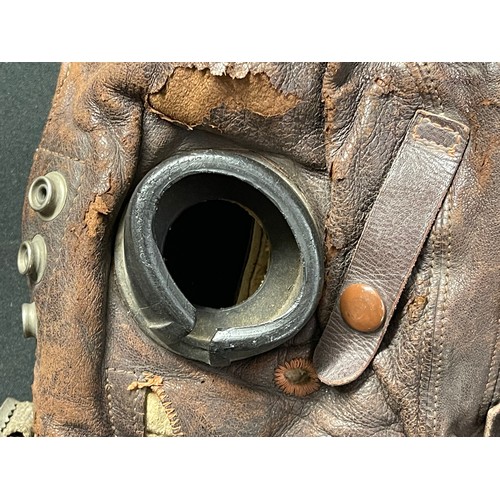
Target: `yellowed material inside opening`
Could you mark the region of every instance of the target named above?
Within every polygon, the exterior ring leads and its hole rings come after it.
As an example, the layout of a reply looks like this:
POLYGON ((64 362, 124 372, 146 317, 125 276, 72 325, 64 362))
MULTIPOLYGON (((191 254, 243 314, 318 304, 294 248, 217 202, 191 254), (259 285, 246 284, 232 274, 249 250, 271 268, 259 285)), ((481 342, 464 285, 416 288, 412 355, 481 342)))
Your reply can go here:
POLYGON ((237 300, 237 304, 241 303, 255 293, 263 282, 268 269, 270 254, 270 243, 265 232, 259 223, 255 220, 254 224, 251 244, 248 259, 244 270, 242 276, 240 288, 237 300))

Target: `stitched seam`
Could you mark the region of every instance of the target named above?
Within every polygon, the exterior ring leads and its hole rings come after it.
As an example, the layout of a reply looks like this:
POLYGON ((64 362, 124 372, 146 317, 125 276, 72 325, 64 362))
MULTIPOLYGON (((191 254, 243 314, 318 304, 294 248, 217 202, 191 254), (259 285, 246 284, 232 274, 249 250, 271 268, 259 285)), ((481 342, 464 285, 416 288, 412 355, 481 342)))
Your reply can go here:
POLYGON ((438 128, 442 130, 448 131, 456 135, 458 135, 457 131, 454 129, 445 125, 441 124, 434 120, 432 120, 427 116, 419 116, 418 123, 419 124, 425 121, 430 123, 434 127, 438 128))
POLYGON ((109 390, 113 387, 109 381, 108 377, 106 377, 105 392, 106 390, 107 405, 108 413, 114 438, 115 437, 117 437, 117 431, 115 426, 115 422, 113 414, 112 401, 111 391, 109 390))
POLYGON ((135 435, 139 435, 137 414, 138 414, 137 406, 139 394, 139 391, 136 391, 136 393, 133 404, 133 409, 134 413, 133 422, 134 422, 133 426, 135 435))
POLYGON ((39 146, 36 151, 37 155, 38 158, 38 152, 43 152, 54 155, 55 156, 60 158, 69 160, 74 162, 81 163, 86 166, 88 164, 83 160, 76 158, 71 157, 59 152, 56 152, 44 147, 39 146))
POLYGON ((116 373, 125 374, 136 376, 136 372, 113 368, 112 367, 108 367, 107 369, 106 367, 106 371, 111 371, 116 373))
POLYGON ((155 380, 157 377, 148 372, 144 372, 141 378, 143 381, 144 386, 142 388, 138 380, 129 386, 127 390, 137 390, 138 393, 140 389, 146 388, 146 392, 145 396, 146 398, 148 389, 158 397, 164 410, 171 427, 174 436, 183 436, 182 426, 172 402, 168 400, 163 384, 163 379, 159 376, 159 383, 162 385, 157 385, 155 380))
POLYGON ((418 64, 414 63, 407 63, 406 66, 415 83, 417 89, 424 105, 425 106, 429 96, 428 90, 425 86, 424 78, 418 64))
MULTIPOLYGON (((133 421, 133 427, 135 435, 139 434, 138 420, 137 418, 138 412, 137 407, 139 395, 138 391, 133 401, 133 410, 134 414, 133 421)), ((132 377, 137 378, 137 375, 135 371, 131 371, 109 367, 105 370, 110 372, 134 376, 132 377)), ((114 420, 110 415, 110 421, 111 419, 113 429, 116 436, 116 429, 114 425, 114 420)), ((112 385, 108 383, 107 387, 108 392, 111 387, 112 389, 112 385)), ((108 405, 111 400, 110 396, 108 399, 108 405)))
POLYGON ((443 106, 442 101, 437 90, 437 86, 435 81, 432 76, 428 63, 421 63, 421 67, 424 69, 425 73, 424 77, 428 86, 433 104, 436 105, 436 102, 440 111, 443 112, 443 106))
POLYGON ((434 394, 433 415, 433 434, 435 435, 437 431, 437 415, 439 404, 439 398, 441 387, 441 380, 442 364, 444 341, 444 332, 446 320, 448 295, 449 291, 449 278, 451 249, 451 221, 449 215, 451 203, 451 191, 446 206, 446 215, 447 239, 446 262, 445 281, 444 286, 440 324, 439 346, 434 394))
MULTIPOLYGON (((496 381, 493 390, 493 392, 490 403, 490 407, 493 405, 498 404, 500 401, 500 370, 498 370, 496 376, 496 381)), ((499 339, 500 337, 500 318, 498 321, 498 329, 497 327, 499 339)))
POLYGON ((418 70, 415 63, 405 63, 403 67, 404 67, 407 72, 412 79, 415 87, 416 92, 418 93, 421 101, 422 106, 424 103, 424 101, 420 84, 421 80, 420 72, 418 70), (415 68, 416 70, 417 76, 415 76, 415 68))
MULTIPOLYGON (((429 303, 425 313, 424 326, 424 333, 420 352, 419 361, 420 371, 419 375, 418 390, 417 432, 421 432, 420 430, 422 415, 422 389, 424 362, 424 353, 428 342, 432 342, 432 333, 429 335, 430 327, 432 327, 431 308, 429 303)), ((427 292, 429 294, 434 276, 435 263, 436 259, 435 242, 435 234, 433 229, 430 234, 431 252, 431 259, 427 292)))
POLYGON ((454 151, 457 146, 459 146, 462 141, 461 135, 455 130, 449 127, 440 124, 435 121, 428 118, 420 116, 417 121, 417 122, 413 128, 412 135, 415 141, 422 142, 428 144, 435 145, 447 152, 454 151), (424 121, 432 125, 432 127, 437 128, 450 133, 454 136, 454 142, 451 146, 447 146, 443 144, 421 136, 418 132, 418 128, 424 121))
POLYGON ((414 133, 413 134, 413 138, 417 141, 431 146, 435 146, 439 149, 450 154, 450 156, 453 156, 452 152, 454 151, 454 147, 458 146, 461 142, 460 137, 457 133, 456 135, 456 139, 457 139, 454 144, 450 147, 447 147, 442 144, 419 136, 414 133))
POLYGON ((487 378, 487 382, 484 395, 480 408, 480 414, 486 411, 486 409, 490 407, 493 402, 493 399, 495 395, 495 388, 498 383, 499 379, 499 374, 498 372, 494 378, 493 371, 495 366, 497 362, 497 358, 498 346, 500 338, 500 318, 497 322, 497 327, 496 334, 495 343, 491 359, 487 378), (489 387, 491 387, 491 396, 489 395, 490 391, 489 387))

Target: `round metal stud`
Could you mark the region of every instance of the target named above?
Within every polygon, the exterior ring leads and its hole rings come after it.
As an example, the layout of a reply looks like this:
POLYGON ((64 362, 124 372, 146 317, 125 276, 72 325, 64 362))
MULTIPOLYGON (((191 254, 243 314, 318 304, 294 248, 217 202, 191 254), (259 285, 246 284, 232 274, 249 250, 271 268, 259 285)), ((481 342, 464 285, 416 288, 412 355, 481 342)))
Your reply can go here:
POLYGON ((31 240, 27 240, 21 243, 18 253, 17 262, 18 270, 20 274, 29 276, 37 284, 42 278, 46 267, 47 257, 47 252, 45 242, 42 236, 37 235, 31 240))
POLYGON ((340 299, 340 311, 343 319, 348 326, 353 329, 363 333, 370 333, 376 331, 383 323, 385 316, 385 306, 378 292, 372 287, 368 285, 360 283, 356 283, 348 286, 342 293, 340 299))
POLYGON ((38 321, 35 303, 34 302, 30 303, 26 303, 22 304, 22 323, 23 333, 26 338, 32 337, 35 338, 37 337, 38 325, 38 321))
POLYGON ((28 200, 32 209, 36 211, 43 220, 48 221, 54 219, 60 213, 64 206, 67 196, 67 187, 65 179, 59 172, 50 172, 44 176, 38 177, 34 180, 30 187, 28 194, 28 200))

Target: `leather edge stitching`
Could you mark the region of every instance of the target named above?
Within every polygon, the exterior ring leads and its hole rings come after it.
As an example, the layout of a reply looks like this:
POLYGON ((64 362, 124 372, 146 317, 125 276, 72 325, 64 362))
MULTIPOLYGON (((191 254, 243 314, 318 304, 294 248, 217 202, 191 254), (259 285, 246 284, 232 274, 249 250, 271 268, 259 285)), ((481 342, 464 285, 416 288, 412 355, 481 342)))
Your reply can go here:
MULTIPOLYGON (((417 388, 418 394, 417 405, 418 403, 416 428, 418 432, 422 432, 420 428, 424 419, 422 406, 423 402, 422 387, 424 367, 424 352, 430 350, 432 351, 432 347, 427 346, 429 342, 432 343, 433 334, 429 333, 433 323, 432 318, 431 309, 428 303, 425 313, 423 324, 424 331, 420 349, 419 358, 420 367, 419 380, 417 388)), ((432 288, 432 283, 435 276, 436 251, 435 232, 435 222, 430 232, 429 240, 431 247, 431 254, 429 275, 427 289, 428 296, 432 288)), ((430 371, 427 369, 427 378, 430 379, 430 371)))
MULTIPOLYGON (((441 390, 441 378, 445 331, 445 324, 447 320, 446 316, 448 312, 447 308, 449 295, 449 281, 451 254, 451 223, 450 214, 452 203, 452 191, 450 190, 449 194, 444 204, 443 219, 443 228, 446 232, 446 267, 444 277, 444 284, 443 293, 441 301, 441 317, 439 321, 439 340, 436 373, 434 384, 432 427, 432 433, 436 436, 438 420, 439 398, 441 390)), ((439 295, 437 300, 439 301, 439 295)))

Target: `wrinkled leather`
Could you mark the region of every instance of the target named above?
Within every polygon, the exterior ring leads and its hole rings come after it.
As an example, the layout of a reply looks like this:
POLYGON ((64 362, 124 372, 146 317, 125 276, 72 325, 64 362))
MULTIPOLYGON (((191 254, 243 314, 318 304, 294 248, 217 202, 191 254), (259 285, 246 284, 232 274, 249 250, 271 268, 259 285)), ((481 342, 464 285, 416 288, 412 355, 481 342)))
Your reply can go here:
POLYGON ((68 185, 68 202, 58 218, 44 223, 25 202, 23 213, 23 240, 41 233, 47 243, 48 261, 43 280, 30 287, 39 320, 33 390, 36 435, 143 435, 144 396, 127 389, 147 371, 162 377, 163 387, 184 435, 231 435, 272 436, 284 435, 387 436, 482 435, 488 410, 500 401, 499 266, 500 67, 496 64, 268 63, 122 63, 118 64, 63 64, 52 108, 28 181, 55 169, 65 175, 68 185), (201 142, 217 147, 241 147, 286 156, 303 165, 311 196, 329 200, 325 227, 326 284, 316 316, 292 341, 265 354, 216 369, 186 360, 155 345, 134 323, 118 293, 112 270, 112 249, 119 213, 138 181, 165 157, 201 142), (470 139, 464 157, 374 360, 358 379, 340 388, 324 386, 305 398, 285 395, 273 382, 274 368, 294 357, 310 358, 331 314, 343 279, 369 212, 401 144, 410 121, 418 109, 447 116, 470 127, 470 139), (181 74, 186 87, 177 87, 176 100, 168 99, 169 82, 181 74), (185 113, 174 104, 193 101, 195 109, 185 113), (213 110, 205 104, 212 92, 217 94, 213 110), (259 88, 267 100, 258 103, 259 88))

